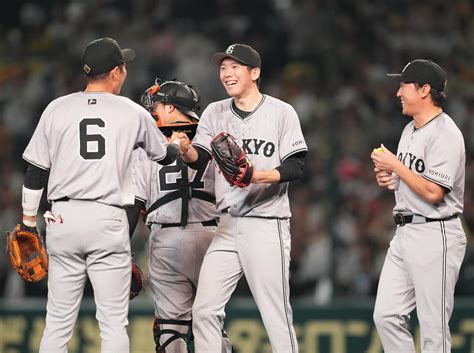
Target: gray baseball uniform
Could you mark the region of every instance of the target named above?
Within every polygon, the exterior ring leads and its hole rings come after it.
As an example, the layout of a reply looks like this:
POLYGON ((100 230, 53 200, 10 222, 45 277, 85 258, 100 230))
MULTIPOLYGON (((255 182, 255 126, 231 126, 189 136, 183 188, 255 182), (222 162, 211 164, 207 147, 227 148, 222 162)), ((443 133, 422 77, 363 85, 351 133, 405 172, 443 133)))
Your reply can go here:
POLYGON ((131 176, 132 151, 138 145, 142 146, 154 161, 165 157, 167 142, 146 110, 126 98, 107 93, 79 92, 53 100, 44 111, 32 138, 23 155, 24 159, 35 166, 50 171, 47 199, 53 203, 52 212, 57 216, 61 215, 62 223, 48 224, 46 242, 49 255, 48 297, 46 325, 40 348, 41 353, 67 353, 66 345, 72 334, 74 323, 77 317, 87 275, 93 285, 99 325, 101 332, 103 353, 129 352, 129 343, 126 331, 130 285, 130 264, 131 260, 127 218, 122 206, 134 203, 134 193, 131 176))
POLYGON ((401 180, 398 188, 395 192, 396 204, 394 210, 397 219, 402 220, 401 215, 412 217, 413 222, 399 225, 390 246, 381 274, 374 313, 374 318, 381 339, 386 352, 399 352, 402 345, 404 352, 415 352, 413 339, 408 329, 407 321, 411 312, 416 306, 418 318, 422 328, 422 352, 451 352, 451 339, 448 324, 453 309, 454 299, 454 289, 465 252, 466 238, 458 216, 463 210, 463 204, 465 169, 465 150, 463 137, 459 129, 447 114, 442 113, 420 128, 415 129, 413 120, 406 126, 402 133, 397 154, 400 161, 415 173, 443 187, 447 190, 442 201, 434 205, 424 200, 416 194, 401 180))
MULTIPOLYGON (((172 330, 187 335, 192 317, 192 308, 198 283, 198 278, 203 258, 216 231, 218 214, 215 205, 214 182, 214 166, 212 162, 203 169, 195 170, 190 168, 179 159, 171 165, 162 166, 148 159, 144 151, 138 148, 134 154, 133 176, 136 187, 136 198, 144 202, 148 211, 156 203, 161 205, 147 214, 146 223, 151 229, 149 245, 149 261, 150 283, 155 310, 155 316, 160 324, 159 331, 172 330), (184 206, 187 210, 186 225, 181 226, 184 206), (187 197, 183 187, 190 191, 187 197), (183 172, 187 181, 183 181, 183 172)), ((179 339, 171 333, 160 334, 160 344, 165 347, 167 353, 188 353, 186 340, 179 339)), ((230 343, 227 343, 225 352, 230 352, 230 343)))
MULTIPOLYGON (((195 336, 195 345, 197 353, 221 353, 220 332, 225 316, 224 308, 240 278, 244 274, 261 313, 274 353, 296 353, 298 348, 292 321, 292 312, 289 302, 289 292, 288 283, 291 241, 289 229, 290 210, 287 192, 289 183, 269 184, 252 184, 245 188, 231 187, 220 173, 216 170, 216 192, 217 206, 221 213, 221 219, 215 236, 204 259, 199 280, 199 285, 193 310, 193 329, 195 336)), ((210 104, 203 113, 193 144, 209 151, 212 138, 223 131, 230 133, 238 140, 257 170, 270 170, 280 165, 283 160, 296 153, 307 150, 297 114, 291 106, 273 97, 264 94, 261 103, 244 120, 232 110, 232 98, 210 104)))

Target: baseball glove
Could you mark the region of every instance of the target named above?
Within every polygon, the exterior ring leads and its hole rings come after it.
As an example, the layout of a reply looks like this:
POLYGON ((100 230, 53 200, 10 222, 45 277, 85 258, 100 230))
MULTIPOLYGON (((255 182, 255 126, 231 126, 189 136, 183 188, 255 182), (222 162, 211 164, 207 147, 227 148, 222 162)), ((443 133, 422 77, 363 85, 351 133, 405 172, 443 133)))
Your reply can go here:
POLYGON ((132 260, 131 265, 132 270, 131 273, 131 279, 130 296, 130 300, 131 300, 138 296, 143 289, 144 291, 143 282, 143 278, 142 273, 140 269, 136 263, 132 260))
POLYGON ((7 233, 7 250, 9 254, 10 260, 14 268, 25 281, 32 282, 37 282, 46 277, 48 272, 48 258, 42 236, 39 233, 36 227, 29 227, 22 224, 17 224, 12 231, 7 233))
POLYGON ((234 186, 244 187, 249 185, 253 174, 254 169, 251 162, 243 149, 239 146, 234 138, 229 134, 225 132, 221 132, 210 143, 212 155, 223 175, 230 185, 234 186))

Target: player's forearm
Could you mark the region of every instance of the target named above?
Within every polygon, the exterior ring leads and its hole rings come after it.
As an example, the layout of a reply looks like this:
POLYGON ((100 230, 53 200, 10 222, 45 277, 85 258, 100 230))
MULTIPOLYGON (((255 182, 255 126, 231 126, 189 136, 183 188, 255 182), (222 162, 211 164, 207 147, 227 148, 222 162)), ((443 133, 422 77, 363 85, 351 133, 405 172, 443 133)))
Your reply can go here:
POLYGON ((433 204, 439 203, 442 199, 444 195, 444 189, 440 186, 426 179, 421 176, 417 175, 404 165, 400 163, 394 171, 407 186, 414 192, 427 201, 433 204))
POLYGON ((260 183, 278 183, 280 180, 280 174, 278 170, 274 169, 270 170, 255 170, 253 174, 251 179, 251 183, 259 184, 260 183))
POLYGON ((181 155, 181 159, 182 158, 184 162, 189 163, 193 163, 197 161, 198 157, 198 153, 196 149, 191 145, 190 145, 186 152, 181 155))

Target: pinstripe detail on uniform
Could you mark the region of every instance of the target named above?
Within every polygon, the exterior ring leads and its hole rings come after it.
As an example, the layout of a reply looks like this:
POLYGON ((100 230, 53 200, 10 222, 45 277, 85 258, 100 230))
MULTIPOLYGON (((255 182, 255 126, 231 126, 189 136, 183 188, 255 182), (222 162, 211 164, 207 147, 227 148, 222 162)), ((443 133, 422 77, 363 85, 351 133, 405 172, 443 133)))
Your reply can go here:
POLYGON ((447 353, 446 341, 447 335, 446 320, 446 288, 447 254, 447 241, 445 225, 445 221, 440 221, 441 233, 443 246, 442 253, 442 283, 441 294, 442 296, 441 301, 442 309, 441 315, 442 325, 442 335, 443 349, 443 353, 447 353))
POLYGON ((265 101, 266 95, 264 94, 263 93, 261 101, 259 103, 254 109, 254 110, 249 113, 245 118, 243 118, 239 115, 235 111, 233 107, 233 100, 230 101, 230 109, 233 114, 240 119, 246 119, 253 115, 259 108, 263 103, 265 101))
POLYGON ((47 171, 51 170, 50 169, 33 162, 23 156, 22 158, 27 162, 43 170, 47 171))
POLYGON ((289 304, 286 298, 290 298, 287 292, 287 288, 285 284, 287 281, 285 277, 285 266, 284 247, 281 228, 281 223, 280 219, 277 219, 278 232, 280 244, 281 260, 282 267, 281 269, 282 279, 283 297, 283 301, 286 320, 292 348, 292 353, 296 353, 296 349, 292 329, 292 325, 288 316, 288 308, 289 304))

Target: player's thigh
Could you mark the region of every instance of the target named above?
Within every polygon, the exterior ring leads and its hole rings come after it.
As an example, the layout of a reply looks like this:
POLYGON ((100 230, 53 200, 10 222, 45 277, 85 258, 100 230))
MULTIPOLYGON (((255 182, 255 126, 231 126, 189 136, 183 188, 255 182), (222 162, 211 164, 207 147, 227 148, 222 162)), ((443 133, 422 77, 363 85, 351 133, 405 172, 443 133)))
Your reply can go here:
POLYGON ((181 265, 176 263, 185 260, 184 254, 178 255, 178 251, 177 247, 170 247, 156 246, 152 236, 150 241, 149 264, 150 286, 155 308, 155 314, 159 317, 165 319, 181 319, 185 320, 190 319, 192 306, 195 293, 195 288, 189 280, 181 265), (177 268, 181 269, 178 272, 177 268))
POLYGON ((195 306, 199 306, 202 301, 210 304, 220 306, 228 301, 237 284, 243 273, 241 264, 238 253, 233 251, 227 251, 215 250, 213 251, 208 251, 204 257, 199 277, 196 297, 195 302, 195 306))
POLYGON ((409 272, 406 268, 403 251, 400 247, 400 239, 403 235, 399 228, 395 236, 391 242, 383 266, 379 280, 376 299, 375 307, 374 311, 376 316, 397 315, 402 315, 410 313, 415 308, 415 295, 413 282, 409 272))

